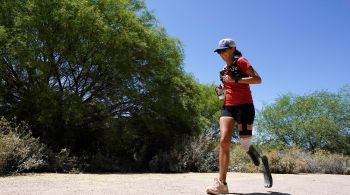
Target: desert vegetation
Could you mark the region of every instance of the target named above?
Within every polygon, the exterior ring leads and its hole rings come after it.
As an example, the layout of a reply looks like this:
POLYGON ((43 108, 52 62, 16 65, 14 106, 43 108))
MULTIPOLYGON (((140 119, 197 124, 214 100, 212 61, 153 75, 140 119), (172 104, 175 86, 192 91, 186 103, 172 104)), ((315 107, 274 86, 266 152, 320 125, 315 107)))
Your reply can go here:
MULTIPOLYGON (((47 171, 54 172, 183 172, 187 171, 208 172, 217 170, 218 150, 218 122, 221 104, 214 91, 214 84, 201 84, 190 74, 184 71, 183 64, 184 54, 181 41, 169 36, 165 29, 161 27, 152 13, 147 8, 142 0, 53 0, 49 1, 35 0, 3 0, 0 4, 0 115, 1 119, 0 144, 0 174, 47 171)), ((255 134, 257 147, 271 159, 272 170, 277 173, 287 173, 310 172, 349 174, 350 134, 350 94, 349 85, 345 85, 339 92, 317 91, 305 95, 285 94, 257 112, 255 134)), ((247 156, 234 143, 230 169, 234 171, 251 172, 258 171, 248 161, 247 156)))

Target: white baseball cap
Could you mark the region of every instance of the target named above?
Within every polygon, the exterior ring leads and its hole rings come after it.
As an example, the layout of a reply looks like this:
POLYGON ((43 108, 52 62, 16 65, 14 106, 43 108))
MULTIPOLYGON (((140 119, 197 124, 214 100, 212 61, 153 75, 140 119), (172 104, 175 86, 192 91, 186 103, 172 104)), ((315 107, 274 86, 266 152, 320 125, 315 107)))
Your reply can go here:
POLYGON ((231 48, 236 47, 236 43, 234 42, 235 41, 229 38, 223 38, 225 39, 221 39, 218 44, 218 48, 213 51, 216 52, 223 49, 231 48))

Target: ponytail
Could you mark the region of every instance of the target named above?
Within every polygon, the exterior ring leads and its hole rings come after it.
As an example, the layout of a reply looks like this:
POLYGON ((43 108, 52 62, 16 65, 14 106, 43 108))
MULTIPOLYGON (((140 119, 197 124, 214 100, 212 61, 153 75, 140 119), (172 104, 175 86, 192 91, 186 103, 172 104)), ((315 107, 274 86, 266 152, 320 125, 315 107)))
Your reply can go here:
POLYGON ((239 50, 235 49, 234 54, 235 57, 242 57, 242 54, 239 50))

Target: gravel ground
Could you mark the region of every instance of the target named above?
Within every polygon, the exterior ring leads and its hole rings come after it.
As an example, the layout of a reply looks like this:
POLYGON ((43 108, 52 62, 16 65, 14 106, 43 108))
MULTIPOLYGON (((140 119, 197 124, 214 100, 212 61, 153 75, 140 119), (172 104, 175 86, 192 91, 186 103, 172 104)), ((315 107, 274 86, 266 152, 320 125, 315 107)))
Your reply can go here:
MULTIPOLYGON (((160 194, 164 195, 181 194, 193 195, 198 194, 204 195, 206 187, 212 185, 213 179, 218 174, 214 173, 196 173, 174 174, 55 174, 49 173, 47 174, 30 174, 18 176, 12 176, 0 177, 0 194, 3 195, 7 194, 12 195, 17 194, 44 195, 48 194, 52 195, 73 194, 118 194, 122 195, 147 194, 160 194)), ((306 174, 293 175, 287 174, 273 174, 274 186, 267 189, 263 187, 263 174, 228 173, 228 182, 230 194, 249 195, 264 195, 268 194, 275 195, 307 195, 305 194, 330 195, 341 194, 346 195, 350 195, 350 175, 344 175, 306 174)))

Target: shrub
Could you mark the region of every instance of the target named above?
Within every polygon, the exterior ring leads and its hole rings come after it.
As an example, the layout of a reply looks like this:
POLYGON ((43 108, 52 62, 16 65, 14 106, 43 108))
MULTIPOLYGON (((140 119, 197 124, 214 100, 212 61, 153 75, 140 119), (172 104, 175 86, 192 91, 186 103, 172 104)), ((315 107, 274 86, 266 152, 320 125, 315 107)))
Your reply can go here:
POLYGON ((47 165, 45 160, 47 156, 45 154, 45 145, 41 143, 38 138, 34 138, 31 133, 29 129, 27 124, 21 123, 18 125, 14 125, 2 117, 0 120, 0 130, 1 128, 0 137, 0 173, 4 174, 9 173, 17 173, 36 170, 41 168, 46 165, 47 165))
POLYGON ((240 172, 249 172, 249 173, 253 172, 257 172, 257 168, 255 166, 251 161, 250 158, 241 146, 242 145, 233 144, 231 147, 230 158, 230 162, 229 171, 240 172))
POLYGON ((330 152, 323 150, 316 150, 316 151, 313 156, 313 158, 307 158, 307 171, 310 172, 324 173, 331 174, 349 174, 350 166, 350 158, 346 156, 338 154, 331 154, 330 152))
POLYGON ((218 170, 218 159, 219 153, 218 142, 213 139, 212 131, 207 131, 197 137, 193 137, 190 139, 188 144, 185 144, 186 148, 185 147, 184 153, 181 159, 180 164, 182 164, 185 170, 190 171, 209 172, 218 170))
POLYGON ((339 174, 349 174, 350 166, 350 157, 338 154, 333 154, 328 151, 323 150, 319 149, 314 153, 307 151, 301 149, 297 147, 291 147, 280 151, 276 150, 271 150, 265 153, 269 157, 271 171, 274 173, 316 173, 339 174))
POLYGON ((270 150, 272 151, 266 153, 266 156, 269 158, 271 171, 275 173, 295 173, 304 172, 300 170, 305 170, 305 161, 302 157, 302 156, 304 152, 298 148, 293 147, 288 149, 280 151, 281 150, 270 150))
POLYGON ((197 136, 185 138, 170 152, 163 152, 156 156, 149 162, 149 166, 151 171, 160 171, 183 172, 187 171, 200 172, 210 172, 218 170, 218 144, 213 135, 212 131, 205 131, 197 136))
POLYGON ((68 148, 64 148, 59 151, 61 152, 56 153, 49 149, 47 149, 45 153, 47 154, 47 165, 43 168, 47 171, 55 172, 72 173, 80 172, 79 161, 77 157, 73 156, 70 155, 70 151, 68 148))
POLYGON ((1 116, 0 123, 0 174, 18 173, 34 171, 42 171, 65 172, 77 172, 78 162, 76 157, 71 157, 69 149, 64 148, 58 153, 53 152, 52 150, 48 149, 46 145, 40 142, 39 138, 34 138, 28 126, 24 121, 19 124, 9 121, 2 117, 1 116))
MULTIPOLYGON (((270 167, 272 173, 292 174, 303 173, 315 173, 338 174, 350 174, 350 157, 345 155, 333 154, 327 151, 318 149, 314 154, 309 151, 306 151, 298 147, 286 147, 283 149, 274 149, 270 147, 258 146, 256 150, 262 150, 262 154, 268 156, 270 167)), ((207 133, 200 134, 200 136, 185 140, 182 144, 183 147, 174 149, 171 153, 165 153, 155 156, 150 163, 151 170, 164 171, 169 170, 175 172, 191 171, 198 172, 210 172, 218 170, 219 143, 212 135, 207 133)), ((254 166, 249 157, 239 144, 231 144, 229 171, 238 172, 246 172, 250 173, 262 171, 262 164, 258 168, 254 166)))

